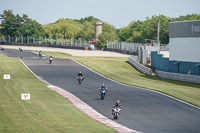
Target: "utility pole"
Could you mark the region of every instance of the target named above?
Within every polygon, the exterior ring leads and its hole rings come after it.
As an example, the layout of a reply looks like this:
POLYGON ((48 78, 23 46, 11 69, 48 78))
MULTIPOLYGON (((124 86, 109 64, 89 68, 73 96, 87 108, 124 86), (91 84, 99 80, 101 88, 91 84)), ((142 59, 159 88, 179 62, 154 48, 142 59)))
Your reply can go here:
POLYGON ((158 23, 157 36, 158 45, 159 49, 159 54, 160 52, 160 43, 159 38, 160 26, 160 21, 159 19, 158 23))
POLYGON ((157 40, 159 43, 159 38, 160 26, 160 21, 159 19, 158 23, 157 36, 157 40))

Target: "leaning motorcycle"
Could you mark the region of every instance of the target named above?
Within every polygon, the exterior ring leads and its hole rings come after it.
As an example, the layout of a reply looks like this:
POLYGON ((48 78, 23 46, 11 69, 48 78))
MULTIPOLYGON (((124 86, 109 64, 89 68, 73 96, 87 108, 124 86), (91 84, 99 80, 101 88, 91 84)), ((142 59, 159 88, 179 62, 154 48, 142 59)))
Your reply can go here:
POLYGON ((114 107, 113 109, 113 113, 114 119, 116 119, 117 120, 120 114, 121 108, 117 107, 114 107))
POLYGON ((106 93, 106 89, 104 88, 103 87, 100 91, 101 99, 104 99, 106 93))

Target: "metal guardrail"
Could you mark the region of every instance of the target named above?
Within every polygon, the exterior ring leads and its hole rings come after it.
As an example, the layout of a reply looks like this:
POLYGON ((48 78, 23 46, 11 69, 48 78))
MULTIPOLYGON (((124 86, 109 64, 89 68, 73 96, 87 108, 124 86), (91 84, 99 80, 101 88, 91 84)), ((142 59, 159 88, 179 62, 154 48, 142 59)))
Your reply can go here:
POLYGON ((165 72, 156 70, 156 75, 161 78, 169 79, 183 81, 189 82, 198 83, 200 84, 200 76, 192 75, 183 74, 177 73, 165 72))
POLYGON ((130 58, 129 56, 129 63, 131 64, 137 69, 141 72, 148 75, 152 76, 152 70, 149 68, 141 64, 134 59, 135 58, 131 56, 130 58))

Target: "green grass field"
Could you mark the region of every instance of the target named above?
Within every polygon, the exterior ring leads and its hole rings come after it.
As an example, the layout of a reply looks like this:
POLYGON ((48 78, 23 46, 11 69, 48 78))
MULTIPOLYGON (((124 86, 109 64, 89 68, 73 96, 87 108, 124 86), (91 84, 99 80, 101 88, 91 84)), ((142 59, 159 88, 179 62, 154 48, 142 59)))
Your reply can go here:
POLYGON ((128 59, 129 58, 98 57, 75 57, 67 54, 55 52, 42 52, 48 56, 52 54, 55 58, 74 59, 85 65, 89 67, 95 71, 107 77, 122 83, 130 85, 144 88, 158 91, 163 93, 174 97, 194 105, 200 107, 200 85, 198 84, 184 82, 171 80, 163 79, 158 78, 145 75, 141 73, 140 73, 132 67, 127 63, 128 59))
POLYGON ((115 132, 114 130, 92 119, 88 116, 83 113, 71 104, 68 100, 64 98, 60 95, 53 91, 48 88, 46 84, 37 79, 32 73, 30 73, 18 59, 14 58, 5 57, 0 55, 0 117, 0 133, 62 133, 85 133, 100 132, 98 133, 107 132, 115 132), (21 99, 21 93, 31 93, 31 100, 23 101, 21 99), (3 74, 11 74, 11 80, 3 80, 3 74))

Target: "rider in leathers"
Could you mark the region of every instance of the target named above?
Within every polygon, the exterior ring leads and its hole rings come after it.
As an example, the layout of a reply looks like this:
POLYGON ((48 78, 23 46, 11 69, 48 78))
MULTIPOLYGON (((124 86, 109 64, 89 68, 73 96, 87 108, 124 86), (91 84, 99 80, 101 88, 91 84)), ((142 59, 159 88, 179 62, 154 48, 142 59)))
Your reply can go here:
POLYGON ((100 90, 100 94, 101 94, 101 90, 104 89, 105 89, 107 93, 107 89, 105 85, 103 83, 102 86, 101 85, 99 92, 100 90))
MULTIPOLYGON (((113 106, 112 111, 112 115, 114 111, 115 106, 117 108, 119 108, 121 109, 122 108, 121 104, 119 100, 117 100, 115 104, 113 106)), ((119 111, 119 113, 120 113, 120 112, 119 111)))
POLYGON ((77 77, 81 77, 83 81, 84 79, 82 72, 80 71, 77 76, 77 77))

